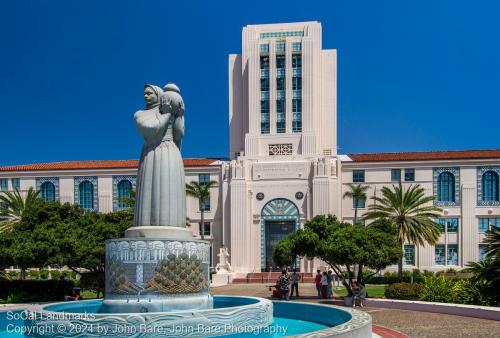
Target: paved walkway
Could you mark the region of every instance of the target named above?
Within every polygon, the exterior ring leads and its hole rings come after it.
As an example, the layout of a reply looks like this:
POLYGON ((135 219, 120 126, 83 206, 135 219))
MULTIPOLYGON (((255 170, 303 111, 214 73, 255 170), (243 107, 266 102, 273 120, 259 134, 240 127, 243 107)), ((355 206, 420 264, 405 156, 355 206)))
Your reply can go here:
MULTIPOLYGON (((374 329, 374 333, 384 337, 390 337, 383 329, 384 327, 398 331, 411 337, 421 338, 500 338, 500 322, 473 318, 441 314, 393 309, 371 308, 356 308, 370 313, 373 319, 374 329), (381 329, 376 329, 378 325, 381 329)), ((214 294, 241 295, 261 297, 269 297, 271 293, 266 285, 260 284, 238 284, 214 288, 211 289, 214 294)), ((300 284, 299 288, 300 296, 300 301, 304 301, 333 303, 336 305, 341 305, 340 301, 322 301, 314 298, 316 294, 316 290, 314 284, 300 284)), ((396 334, 393 334, 394 337, 401 337, 396 334)))

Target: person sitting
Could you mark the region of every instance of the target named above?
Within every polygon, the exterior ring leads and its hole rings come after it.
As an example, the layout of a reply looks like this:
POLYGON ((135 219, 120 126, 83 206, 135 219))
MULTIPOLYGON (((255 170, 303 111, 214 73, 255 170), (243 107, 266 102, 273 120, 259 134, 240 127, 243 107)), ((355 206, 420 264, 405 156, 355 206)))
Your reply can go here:
POLYGON ((272 291, 272 297, 279 299, 281 298, 281 292, 280 285, 277 281, 275 285, 270 285, 269 287, 269 291, 273 290, 272 291), (275 289, 272 289, 273 288, 275 289))
POLYGON ((359 283, 355 281, 354 283, 353 281, 353 306, 354 308, 358 302, 360 307, 364 307, 364 301, 366 297, 366 287, 363 285, 359 285, 359 283))
POLYGON ((277 283, 279 284, 281 292, 281 299, 288 300, 289 298, 289 290, 290 282, 289 277, 286 270, 284 269, 282 272, 281 276, 278 279, 277 283))
POLYGON ((81 293, 81 289, 79 288, 72 288, 70 294, 71 295, 64 296, 64 300, 67 301, 72 301, 81 300, 82 298, 81 293))

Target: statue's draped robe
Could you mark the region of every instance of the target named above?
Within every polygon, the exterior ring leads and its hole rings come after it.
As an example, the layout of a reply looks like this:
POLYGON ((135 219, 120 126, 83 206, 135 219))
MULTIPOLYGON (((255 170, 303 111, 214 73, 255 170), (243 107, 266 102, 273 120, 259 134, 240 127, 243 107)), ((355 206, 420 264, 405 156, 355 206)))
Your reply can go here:
POLYGON ((186 196, 184 167, 179 149, 173 140, 172 129, 175 119, 172 115, 161 115, 157 107, 136 112, 134 116, 137 128, 145 140, 142 150, 138 172, 135 207, 134 226, 166 226, 185 227, 186 221, 186 196))

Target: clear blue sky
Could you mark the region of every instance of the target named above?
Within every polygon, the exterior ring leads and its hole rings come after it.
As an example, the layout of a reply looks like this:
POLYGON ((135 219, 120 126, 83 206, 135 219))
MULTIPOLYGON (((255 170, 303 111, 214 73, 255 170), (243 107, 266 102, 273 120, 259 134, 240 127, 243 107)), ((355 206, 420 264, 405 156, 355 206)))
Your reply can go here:
POLYGON ((0 119, 2 144, 0 155, 0 165, 70 160, 138 158, 142 142, 134 127, 132 114, 143 106, 142 89, 145 82, 162 85, 168 82, 177 82, 185 99, 187 132, 183 147, 184 157, 228 157, 228 54, 241 52, 241 28, 248 24, 318 20, 323 24, 323 47, 338 49, 338 138, 341 153, 500 148, 500 2, 496 1, 237 1, 41 1, 3 1, 0 5, 0 119))

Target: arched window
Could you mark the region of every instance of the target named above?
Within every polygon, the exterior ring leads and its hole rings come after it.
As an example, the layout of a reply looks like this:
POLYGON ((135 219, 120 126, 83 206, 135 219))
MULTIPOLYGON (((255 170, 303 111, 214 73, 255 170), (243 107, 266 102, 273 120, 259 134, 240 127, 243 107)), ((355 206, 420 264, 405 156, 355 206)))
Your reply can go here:
POLYGON ((55 201, 55 185, 51 182, 45 182, 40 185, 40 196, 47 201, 55 201))
POLYGON ((482 201, 499 201, 499 177, 497 173, 493 171, 486 171, 482 177, 482 201))
POLYGON ((79 184, 79 203, 82 208, 87 209, 93 209, 94 201, 94 187, 92 183, 88 181, 84 181, 79 184))
POLYGON ((126 198, 130 198, 131 196, 132 184, 129 180, 122 180, 117 183, 118 196, 118 208, 121 209, 130 207, 130 205, 123 200, 126 198))
POLYGON ((438 201, 445 202, 455 202, 455 178, 453 174, 449 172, 444 172, 439 175, 438 180, 438 201))

